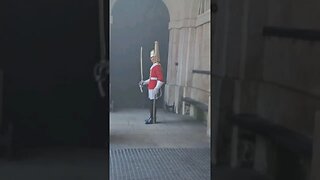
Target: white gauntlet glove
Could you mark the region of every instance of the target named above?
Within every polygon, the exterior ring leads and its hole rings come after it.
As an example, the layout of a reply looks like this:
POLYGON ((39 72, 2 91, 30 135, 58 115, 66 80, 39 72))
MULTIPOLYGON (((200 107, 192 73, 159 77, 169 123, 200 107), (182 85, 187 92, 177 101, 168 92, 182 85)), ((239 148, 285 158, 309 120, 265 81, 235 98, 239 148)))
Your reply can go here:
POLYGON ((142 79, 139 83, 139 85, 145 85, 149 83, 149 79, 144 81, 142 79))
POLYGON ((145 85, 149 84, 149 80, 150 82, 149 78, 148 80, 143 81, 143 85, 145 85))
POLYGON ((156 88, 155 86, 156 95, 158 93, 161 87, 161 86, 165 83, 158 80, 157 83, 156 88))

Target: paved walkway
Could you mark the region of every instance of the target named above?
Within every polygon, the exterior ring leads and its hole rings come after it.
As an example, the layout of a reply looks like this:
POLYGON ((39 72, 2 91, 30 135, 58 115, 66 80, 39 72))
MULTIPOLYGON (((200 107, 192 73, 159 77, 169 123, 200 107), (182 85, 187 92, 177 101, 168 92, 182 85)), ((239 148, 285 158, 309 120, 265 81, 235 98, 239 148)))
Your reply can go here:
POLYGON ((198 121, 187 116, 184 116, 159 110, 157 113, 157 124, 150 124, 148 125, 144 124, 144 119, 148 118, 148 110, 140 110, 131 109, 123 111, 110 113, 110 147, 113 148, 184 148, 210 148, 210 138, 206 134, 206 126, 198 121))
POLYGON ((156 180, 185 179, 210 180, 210 139, 206 134, 206 126, 202 123, 189 117, 166 112, 159 110, 157 116, 157 124, 152 124, 148 125, 144 124, 144 120, 148 115, 148 110, 129 109, 116 112, 110 113, 110 180, 140 180, 145 179, 156 180))

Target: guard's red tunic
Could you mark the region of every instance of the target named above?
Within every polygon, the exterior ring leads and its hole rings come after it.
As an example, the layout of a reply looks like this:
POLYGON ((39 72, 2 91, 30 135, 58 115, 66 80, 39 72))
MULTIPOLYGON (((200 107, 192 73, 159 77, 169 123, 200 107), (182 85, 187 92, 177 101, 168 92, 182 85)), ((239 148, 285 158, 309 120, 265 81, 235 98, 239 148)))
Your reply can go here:
POLYGON ((164 82, 163 78, 163 74, 161 66, 159 63, 155 63, 151 66, 150 70, 150 74, 148 86, 148 89, 151 90, 155 88, 157 84, 157 80, 158 81, 164 82))

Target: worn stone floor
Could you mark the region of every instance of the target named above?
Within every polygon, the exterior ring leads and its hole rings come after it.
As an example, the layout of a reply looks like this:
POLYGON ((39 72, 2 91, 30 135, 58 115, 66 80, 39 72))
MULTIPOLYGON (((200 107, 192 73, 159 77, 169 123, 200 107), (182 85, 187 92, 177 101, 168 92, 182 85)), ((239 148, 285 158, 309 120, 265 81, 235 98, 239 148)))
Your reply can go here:
POLYGON ((201 122, 188 116, 184 116, 159 110, 157 114, 157 123, 148 125, 144 124, 144 119, 148 118, 148 110, 138 109, 127 109, 110 114, 110 180, 139 180, 143 179, 158 180, 185 179, 210 180, 210 139, 206 134, 206 126, 201 122))
POLYGON ((206 134, 206 125, 197 120, 190 118, 190 116, 185 116, 159 110, 157 113, 157 124, 150 124, 148 125, 144 124, 144 119, 148 118, 148 110, 140 109, 129 109, 111 113, 110 114, 110 145, 111 149, 118 148, 210 148, 210 138, 206 134))

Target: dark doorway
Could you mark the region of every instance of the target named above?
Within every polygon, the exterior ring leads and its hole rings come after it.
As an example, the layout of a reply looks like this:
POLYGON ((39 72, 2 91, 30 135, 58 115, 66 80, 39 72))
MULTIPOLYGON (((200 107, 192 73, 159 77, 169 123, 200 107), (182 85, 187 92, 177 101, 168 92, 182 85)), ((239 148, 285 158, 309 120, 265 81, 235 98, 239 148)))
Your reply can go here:
MULTIPOLYGON (((166 5, 160 0, 118 0, 115 4, 112 10, 113 22, 111 26, 110 53, 110 73, 111 93, 110 100, 113 100, 115 108, 142 108, 150 105, 147 98, 147 89, 145 89, 143 94, 139 91, 138 83, 140 80, 140 47, 143 46, 143 63, 144 79, 149 78, 149 69, 152 64, 149 56, 151 51, 154 47, 154 42, 159 41, 161 64, 163 69, 164 77, 166 80, 169 35, 168 27, 169 21, 169 15, 166 5)), ((159 102, 159 104, 163 104, 163 95, 159 102)))
POLYGON ((93 67, 99 60, 99 46, 98 1, 69 1, 59 0, 41 1, 37 0, 25 1, 6 2, 6 23, 5 30, 6 37, 3 42, 6 46, 5 57, 1 58, 1 67, 4 71, 4 121, 14 121, 14 141, 17 146, 71 145, 76 146, 104 146, 107 138, 107 126, 106 119, 107 115, 106 100, 99 97, 99 93, 93 75, 93 67))

